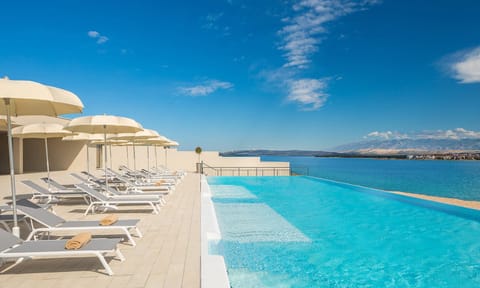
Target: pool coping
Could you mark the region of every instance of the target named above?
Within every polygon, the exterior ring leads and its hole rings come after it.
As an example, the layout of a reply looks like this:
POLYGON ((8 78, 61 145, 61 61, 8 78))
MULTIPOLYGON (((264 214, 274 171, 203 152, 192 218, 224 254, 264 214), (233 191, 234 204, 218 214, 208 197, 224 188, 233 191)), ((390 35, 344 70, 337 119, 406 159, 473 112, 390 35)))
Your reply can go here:
POLYGON ((309 179, 331 183, 340 186, 354 188, 359 192, 380 197, 385 198, 415 206, 433 210, 470 220, 480 222, 480 211, 476 209, 466 207, 447 203, 440 202, 428 199, 416 197, 409 195, 395 193, 391 191, 375 188, 355 184, 313 176, 299 176, 309 179))
POLYGON ((214 241, 217 242, 222 238, 217 219, 212 199, 211 198, 212 196, 209 185, 205 176, 201 174, 201 254, 201 287, 216 288, 230 288, 230 283, 228 277, 225 261, 223 256, 209 254, 209 243, 214 241))

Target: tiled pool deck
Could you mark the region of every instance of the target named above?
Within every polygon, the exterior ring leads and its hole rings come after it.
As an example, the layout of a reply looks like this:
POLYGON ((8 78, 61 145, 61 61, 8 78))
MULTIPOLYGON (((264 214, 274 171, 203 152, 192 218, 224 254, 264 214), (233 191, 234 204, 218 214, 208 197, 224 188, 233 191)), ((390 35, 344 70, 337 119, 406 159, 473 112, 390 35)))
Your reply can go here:
MULTIPOLYGON (((121 207, 118 214, 120 219, 136 218, 141 219, 139 227, 144 237, 136 240, 138 246, 132 247, 128 243, 119 245, 120 249, 126 258, 125 262, 120 262, 114 259, 107 259, 115 275, 111 276, 106 276, 97 258, 61 259, 53 259, 26 261, 6 272, 0 274, 0 287, 33 287, 37 288, 57 287, 93 287, 97 288, 106 287, 116 288, 121 287, 200 287, 200 177, 196 174, 189 173, 179 185, 174 193, 166 197, 167 205, 163 207, 159 215, 153 215, 147 209, 139 213, 134 211, 142 207, 121 207)), ((100 219, 106 215, 102 214, 83 216, 86 205, 81 202, 67 205, 57 205, 55 209, 56 213, 64 218, 71 220, 89 220, 100 219)), ((10 195, 10 185, 8 176, 0 176, 0 202, 4 203, 10 195)), ((18 180, 29 178, 35 180, 44 177, 44 173, 25 175, 19 175, 17 179, 18 195, 29 193, 18 180)), ((52 173, 52 177, 63 183, 76 183, 66 172, 52 173)), ((25 232, 22 228, 22 237, 25 232)))

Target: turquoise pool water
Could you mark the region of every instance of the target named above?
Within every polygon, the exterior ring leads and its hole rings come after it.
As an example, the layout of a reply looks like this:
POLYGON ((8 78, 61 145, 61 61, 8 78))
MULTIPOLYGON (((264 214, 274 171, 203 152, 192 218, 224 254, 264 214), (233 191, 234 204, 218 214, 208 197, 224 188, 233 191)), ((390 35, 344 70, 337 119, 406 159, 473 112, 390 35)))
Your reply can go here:
POLYGON ((394 196, 375 190, 322 180, 310 177, 208 177, 213 196, 213 200, 223 240, 210 246, 210 253, 223 255, 227 264, 228 272, 232 287, 480 287, 480 215, 477 211, 398 196, 394 196))

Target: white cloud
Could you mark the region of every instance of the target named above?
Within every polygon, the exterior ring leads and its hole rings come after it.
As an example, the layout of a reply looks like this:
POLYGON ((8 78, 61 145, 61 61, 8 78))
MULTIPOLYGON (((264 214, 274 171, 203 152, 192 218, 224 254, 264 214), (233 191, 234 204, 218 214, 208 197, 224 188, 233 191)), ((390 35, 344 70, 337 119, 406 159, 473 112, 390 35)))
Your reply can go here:
POLYGON ((220 89, 229 89, 233 87, 233 83, 216 80, 207 80, 200 84, 192 86, 184 87, 180 87, 179 90, 182 94, 192 96, 205 96, 215 92, 216 91, 220 89))
POLYGON ((298 104, 303 111, 310 111, 319 109, 324 105, 329 96, 327 92, 328 85, 332 78, 328 77, 319 79, 311 78, 300 78, 290 69, 280 68, 282 69, 264 70, 259 71, 258 76, 267 82, 266 90, 273 88, 276 90, 287 91, 286 100, 288 102, 292 102, 298 104))
POLYGON ((312 110, 316 110, 323 106, 329 95, 324 91, 327 87, 328 79, 310 79, 306 78, 306 79, 293 80, 288 83, 289 89, 289 93, 286 100, 299 103, 303 110, 311 111, 312 110))
POLYGON ((322 42, 321 35, 327 33, 326 24, 340 17, 357 11, 362 10, 371 5, 379 3, 379 0, 366 0, 362 1, 342 0, 303 0, 294 4, 292 8, 296 14, 292 17, 283 19, 286 24, 278 33, 283 37, 282 44, 279 48, 285 52, 284 56, 287 61, 283 67, 307 68, 311 61, 310 57, 318 50, 318 45, 322 42))
POLYGON ((388 131, 384 132, 374 131, 363 137, 366 139, 383 139, 387 140, 392 139, 407 139, 408 137, 408 135, 397 132, 388 131))
POLYGON ((88 31, 88 36, 92 38, 96 38, 99 37, 100 33, 99 35, 99 32, 95 31, 88 31))
POLYGON ((414 136, 418 139, 480 139, 480 132, 473 131, 464 129, 465 128, 455 128, 457 129, 449 130, 424 131, 423 131, 414 136))
POLYGON ((450 64, 450 68, 453 73, 453 77, 458 80, 462 83, 476 83, 480 82, 480 47, 476 47, 476 48, 454 54, 451 58, 453 58, 453 63, 450 64))
POLYGON ((100 36, 97 41, 97 44, 102 44, 108 41, 109 39, 108 37, 104 36, 100 36))
POLYGON ((109 38, 105 36, 100 34, 99 32, 95 31, 91 30, 93 31, 88 31, 87 34, 89 37, 97 40, 96 43, 98 44, 102 44, 106 43, 109 39, 109 38))
POLYGON ((466 139, 480 139, 480 132, 475 131, 467 130, 463 128, 455 128, 457 129, 445 130, 426 131, 414 132, 406 134, 395 132, 389 131, 383 132, 375 131, 368 134, 363 139, 382 139, 387 140, 410 139, 451 139, 455 140, 466 139))
MULTIPOLYGON (((260 76, 277 86, 289 92, 286 101, 298 103, 302 110, 316 110, 324 105, 329 96, 327 92, 328 82, 334 77, 306 77, 303 75, 299 75, 311 62, 312 55, 317 52, 318 48, 328 31, 326 24, 333 21, 342 16, 358 11, 366 9, 370 6, 379 3, 379 0, 297 0, 291 7, 294 16, 281 19, 286 24, 277 32, 281 39, 281 43, 278 49, 284 51, 283 57, 286 59, 281 68, 270 70, 260 72, 260 76)), ((334 80, 340 80, 340 78, 334 80)))

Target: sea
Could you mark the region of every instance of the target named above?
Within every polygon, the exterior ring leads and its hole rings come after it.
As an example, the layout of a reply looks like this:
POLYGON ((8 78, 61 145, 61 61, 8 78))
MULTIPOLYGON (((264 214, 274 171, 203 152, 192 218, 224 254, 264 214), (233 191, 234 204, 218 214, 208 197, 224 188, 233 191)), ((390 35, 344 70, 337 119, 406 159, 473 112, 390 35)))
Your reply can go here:
POLYGON ((480 201, 480 161, 420 160, 392 160, 357 158, 335 158, 280 156, 261 156, 262 161, 282 161, 289 162, 293 173, 312 176, 385 190, 416 193, 435 196, 455 198, 465 200, 475 200, 480 201))

